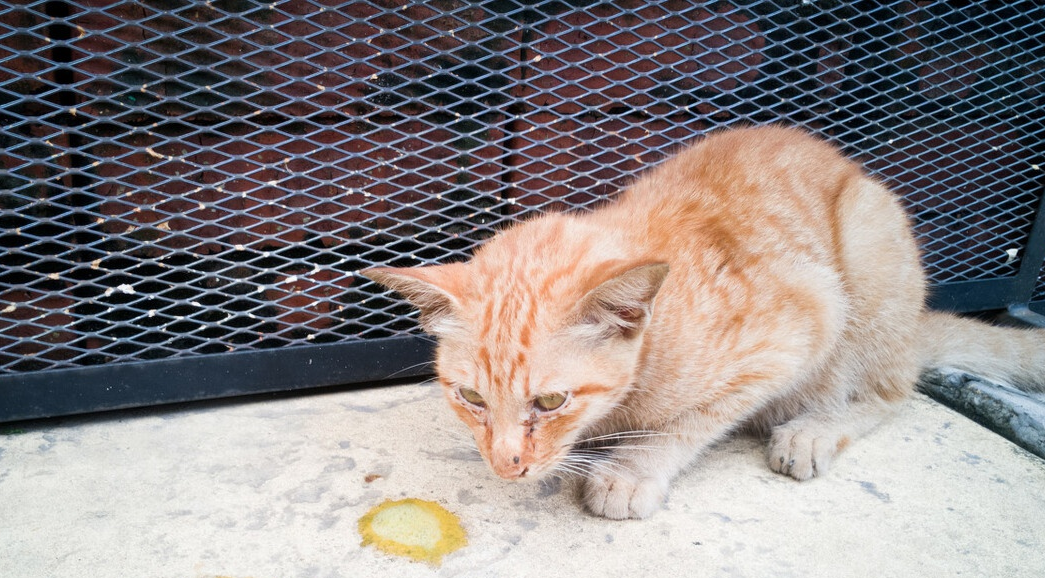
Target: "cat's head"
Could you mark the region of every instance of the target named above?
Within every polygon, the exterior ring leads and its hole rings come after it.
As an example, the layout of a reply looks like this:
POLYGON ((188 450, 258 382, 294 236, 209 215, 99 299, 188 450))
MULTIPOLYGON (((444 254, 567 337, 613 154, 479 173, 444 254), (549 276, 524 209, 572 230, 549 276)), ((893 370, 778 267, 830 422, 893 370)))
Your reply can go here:
POLYGON ((506 479, 537 478, 558 466, 579 437, 623 401, 633 381, 655 297, 668 272, 667 264, 650 260, 576 263, 553 259, 544 262, 532 255, 499 256, 492 250, 467 263, 411 268, 373 268, 361 273, 397 291, 420 309, 423 329, 439 338, 435 369, 451 407, 472 432, 482 456, 495 473, 506 479))

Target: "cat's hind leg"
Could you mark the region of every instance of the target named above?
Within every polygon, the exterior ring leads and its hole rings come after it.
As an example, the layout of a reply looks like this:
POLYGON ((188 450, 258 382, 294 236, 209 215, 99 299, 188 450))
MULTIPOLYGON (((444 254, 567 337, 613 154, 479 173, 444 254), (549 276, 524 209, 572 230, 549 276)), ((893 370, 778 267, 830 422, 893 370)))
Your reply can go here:
POLYGON ((846 299, 847 315, 842 335, 816 373, 805 377, 783 403, 785 411, 767 412, 792 418, 788 421, 773 423, 769 454, 769 467, 800 480, 823 474, 839 451, 882 421, 911 391, 919 373, 917 331, 925 294, 925 284, 916 245, 902 209, 895 197, 874 180, 863 178, 851 182, 839 195, 837 208, 839 263, 847 293, 846 299))
POLYGON ((805 480, 822 475, 828 470, 836 455, 844 449, 854 440, 864 435, 893 413, 893 404, 862 401, 851 403, 844 411, 832 412, 821 410, 805 413, 772 429, 768 455, 768 465, 772 470, 799 480, 805 480))
POLYGON ((912 319, 893 319, 883 323, 849 327, 828 363, 788 398, 779 402, 790 411, 778 412, 791 418, 772 426, 767 463, 771 469, 799 480, 805 480, 825 473, 838 453, 891 415, 912 390, 919 371, 916 349, 913 345, 912 319))

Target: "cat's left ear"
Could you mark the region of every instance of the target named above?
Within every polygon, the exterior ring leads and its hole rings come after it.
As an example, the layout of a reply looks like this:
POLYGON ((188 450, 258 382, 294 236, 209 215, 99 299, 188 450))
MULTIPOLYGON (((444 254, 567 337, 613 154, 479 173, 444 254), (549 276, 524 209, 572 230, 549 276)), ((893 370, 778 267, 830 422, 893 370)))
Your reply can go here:
POLYGON ((645 262, 636 264, 624 264, 614 267, 609 267, 610 277, 602 281, 581 300, 577 310, 576 327, 596 338, 620 337, 629 338, 639 335, 645 328, 652 314, 653 302, 669 271, 669 264, 661 262, 645 262))
POLYGON ((465 265, 461 263, 409 268, 393 268, 381 267, 362 270, 361 274, 397 292, 409 301, 421 311, 420 324, 425 331, 435 335, 439 335, 453 329, 457 324, 460 305, 457 295, 460 291, 460 286, 465 276, 465 265))

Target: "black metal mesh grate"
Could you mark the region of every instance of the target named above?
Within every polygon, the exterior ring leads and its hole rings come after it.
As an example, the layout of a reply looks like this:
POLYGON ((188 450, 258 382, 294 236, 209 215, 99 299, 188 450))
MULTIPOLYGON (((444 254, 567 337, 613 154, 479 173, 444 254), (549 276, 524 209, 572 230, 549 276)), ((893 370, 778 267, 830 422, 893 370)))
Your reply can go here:
POLYGON ((1042 186, 1045 9, 1036 3, 862 2, 707 2, 618 0, 614 2, 310 1, 259 3, 242 0, 195 2, 66 2, 8 2, 0 8, 0 97, 4 127, 0 169, 0 372, 12 372, 376 338, 415 330, 409 309, 352 273, 372 263, 409 265, 459 259, 498 227, 535 210, 582 209, 614 192, 637 172, 708 129, 737 123, 787 121, 817 130, 841 142, 906 197, 916 221, 934 283, 1015 275, 1042 186))

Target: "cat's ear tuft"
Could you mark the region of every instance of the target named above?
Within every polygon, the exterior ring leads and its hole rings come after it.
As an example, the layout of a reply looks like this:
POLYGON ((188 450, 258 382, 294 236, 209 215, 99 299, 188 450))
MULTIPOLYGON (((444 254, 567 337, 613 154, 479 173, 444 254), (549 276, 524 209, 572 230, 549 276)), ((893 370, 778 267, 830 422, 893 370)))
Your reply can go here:
POLYGON ((654 300, 670 270, 668 264, 661 262, 646 263, 627 266, 594 288, 580 302, 577 317, 577 328, 594 337, 601 339, 616 337, 631 338, 638 336, 645 328, 652 314, 654 300))
POLYGON ((397 292, 420 310, 420 324, 426 332, 436 335, 441 335, 459 326, 459 316, 460 304, 456 295, 459 291, 459 286, 464 273, 464 264, 457 263, 445 265, 405 268, 394 268, 380 267, 361 270, 360 274, 397 292))

